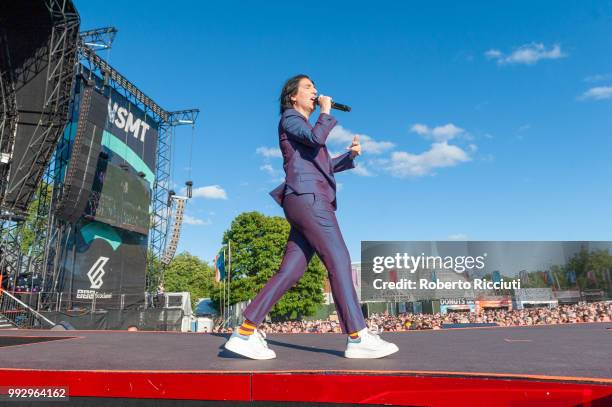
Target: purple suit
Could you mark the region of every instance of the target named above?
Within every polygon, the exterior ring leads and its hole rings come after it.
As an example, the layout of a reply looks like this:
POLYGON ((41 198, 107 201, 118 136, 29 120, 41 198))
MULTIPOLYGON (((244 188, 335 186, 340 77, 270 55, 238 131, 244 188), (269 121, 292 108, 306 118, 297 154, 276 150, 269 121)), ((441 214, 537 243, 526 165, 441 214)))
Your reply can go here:
POLYGON ((359 331, 366 326, 353 284, 350 257, 338 225, 334 212, 337 208, 335 173, 355 167, 350 151, 331 160, 325 144, 326 140, 336 121, 330 114, 321 113, 314 127, 300 113, 293 109, 288 109, 283 112, 278 128, 280 149, 283 155, 283 165, 286 175, 285 182, 270 193, 277 203, 283 207, 287 219, 291 226, 291 230, 279 271, 272 277, 245 310, 243 316, 255 324, 260 324, 272 307, 303 275, 312 256, 316 252, 327 269, 335 305, 343 332, 348 333, 359 331))
POLYGON ((314 127, 297 111, 293 109, 287 109, 283 114, 279 123, 279 143, 284 162, 283 166, 286 174, 286 181, 273 190, 270 194, 279 205, 283 206, 283 198, 287 194, 286 186, 298 194, 311 193, 318 193, 328 198, 336 210, 337 207, 335 196, 336 188, 334 173, 354 168, 354 163, 348 152, 332 159, 325 145, 326 139, 337 122, 332 115, 321 113, 314 127))

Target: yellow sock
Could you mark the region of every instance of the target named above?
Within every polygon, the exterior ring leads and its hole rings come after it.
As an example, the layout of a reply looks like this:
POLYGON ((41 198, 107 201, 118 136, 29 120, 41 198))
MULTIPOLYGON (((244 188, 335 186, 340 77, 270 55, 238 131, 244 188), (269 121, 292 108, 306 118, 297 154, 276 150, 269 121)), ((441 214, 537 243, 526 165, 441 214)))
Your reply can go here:
POLYGON ((358 331, 351 333, 349 333, 349 337, 352 339, 356 339, 359 338, 358 331))
POLYGON ((250 321, 249 320, 245 320, 238 330, 239 334, 248 336, 253 334, 255 329, 256 329, 256 325, 250 321))

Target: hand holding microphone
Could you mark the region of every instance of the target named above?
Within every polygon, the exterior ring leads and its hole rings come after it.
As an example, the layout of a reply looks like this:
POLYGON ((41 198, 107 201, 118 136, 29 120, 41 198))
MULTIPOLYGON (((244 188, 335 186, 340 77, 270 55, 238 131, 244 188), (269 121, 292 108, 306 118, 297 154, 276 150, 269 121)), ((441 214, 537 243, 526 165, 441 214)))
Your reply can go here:
POLYGON ((334 102, 329 96, 320 95, 314 99, 315 105, 318 104, 321 108, 321 112, 329 114, 330 109, 342 110, 340 111, 350 112, 351 108, 350 106, 334 102), (329 102, 329 107, 327 106, 329 102))
POLYGON ((322 95, 320 95, 315 99, 315 103, 318 103, 320 107, 321 113, 331 114, 330 113, 330 111, 332 107, 332 101, 331 97, 322 95))

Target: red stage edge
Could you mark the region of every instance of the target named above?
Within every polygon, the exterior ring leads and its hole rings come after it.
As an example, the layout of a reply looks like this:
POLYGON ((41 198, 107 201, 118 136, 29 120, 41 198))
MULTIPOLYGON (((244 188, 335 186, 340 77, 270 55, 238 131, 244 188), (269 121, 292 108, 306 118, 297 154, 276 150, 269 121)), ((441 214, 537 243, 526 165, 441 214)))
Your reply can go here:
POLYGON ((581 406, 603 406, 612 405, 612 380, 605 379, 583 382, 570 378, 566 381, 559 379, 553 380, 496 376, 462 376, 405 374, 321 372, 306 373, 278 372, 200 372, 178 372, 74 371, 47 371, 8 369, 0 369, 0 383, 5 387, 65 386, 69 388, 69 396, 115 398, 208 400, 305 402, 402 405, 421 406, 531 406, 538 407, 581 406))

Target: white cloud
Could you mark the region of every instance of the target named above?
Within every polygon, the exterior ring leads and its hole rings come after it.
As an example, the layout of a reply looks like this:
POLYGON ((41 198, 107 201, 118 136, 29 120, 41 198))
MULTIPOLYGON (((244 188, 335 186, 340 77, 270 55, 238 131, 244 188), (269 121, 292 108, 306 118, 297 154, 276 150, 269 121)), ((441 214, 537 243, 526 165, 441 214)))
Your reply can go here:
POLYGON ((262 147, 264 146, 256 148, 256 153, 264 157, 269 158, 281 158, 282 154, 280 148, 268 147, 262 147))
POLYGON ((448 141, 454 138, 460 134, 465 133, 465 130, 451 123, 441 126, 434 127, 433 129, 429 128, 428 126, 423 124, 417 123, 412 126, 410 130, 420 135, 428 137, 440 142, 448 141))
POLYGON ((272 165, 268 164, 265 164, 261 166, 260 165, 259 169, 265 172, 272 177, 272 182, 280 182, 284 181, 284 172, 275 169, 272 165))
POLYGON ((502 52, 496 49, 492 49, 485 52, 485 56, 490 59, 502 58, 502 52))
POLYGON ((351 145, 354 136, 358 135, 361 144, 363 153, 376 154, 380 154, 395 147, 394 143, 387 141, 377 141, 367 135, 354 133, 346 129, 339 125, 338 125, 333 128, 328 137, 327 140, 330 144, 341 145, 347 147, 351 145))
POLYGON ((190 216, 190 215, 185 214, 183 218, 183 223, 191 225, 209 225, 213 223, 210 219, 204 220, 190 216))
POLYGON ((328 137, 327 142, 335 144, 350 144, 355 134, 348 130, 343 128, 341 125, 338 125, 333 128, 328 137))
POLYGON ((612 98, 612 86, 604 86, 602 87, 595 87, 590 89, 582 94, 579 98, 581 100, 602 100, 612 98))
POLYGON ((464 130, 458 127, 451 123, 441 126, 435 127, 432 131, 433 138, 439 141, 447 141, 452 139, 459 134, 464 132, 464 130))
MULTIPOLYGON (((371 157, 368 161, 359 160, 351 172, 356 175, 366 177, 375 176, 379 169, 397 177, 416 177, 435 174, 436 168, 452 167, 472 160, 471 154, 475 153, 478 148, 475 144, 471 143, 464 147, 449 144, 450 140, 459 138, 469 142, 473 139, 466 130, 452 123, 431 127, 421 123, 417 123, 411 126, 411 131, 431 139, 432 143, 429 150, 418 154, 402 151, 394 151, 396 146, 393 142, 376 140, 366 134, 358 134, 337 125, 326 140, 332 157, 345 153, 344 148, 350 145, 355 135, 359 135, 363 152, 380 158, 371 157)), ((277 170, 272 164, 263 162, 259 169, 275 179, 282 179, 282 171, 277 170)), ((265 147, 257 148, 257 153, 267 158, 273 156, 272 149, 265 147)))
POLYGON ((269 164, 265 164, 265 165, 260 166, 260 170, 261 170, 268 173, 270 175, 275 175, 275 171, 273 167, 269 164))
POLYGON ((391 160, 387 165, 385 169, 390 172, 393 176, 402 178, 409 177, 424 176, 432 173, 436 168, 451 167, 471 160, 467 152, 455 145, 450 145, 446 141, 433 143, 429 150, 419 154, 415 154, 399 151, 391 153, 391 160))
POLYGON ((366 136, 361 141, 362 148, 362 152, 366 152, 370 154, 380 154, 387 150, 391 149, 396 146, 394 143, 386 141, 377 141, 370 139, 366 136))
POLYGON ((193 189, 193 198, 217 199, 224 199, 224 200, 228 199, 225 190, 218 185, 213 185, 209 186, 201 187, 193 189))
POLYGON ((430 133, 430 129, 426 125, 420 124, 416 123, 418 124, 414 124, 411 128, 411 132, 412 131, 420 135, 427 135, 430 133))
POLYGON ((485 52, 485 56, 489 59, 496 60, 498 64, 522 64, 531 65, 535 64, 541 60, 548 59, 559 59, 567 56, 567 54, 562 51, 560 44, 554 44, 551 48, 547 49, 542 43, 536 43, 532 43, 523 45, 517 48, 511 53, 508 56, 497 49, 491 49, 485 52))
POLYGON ((368 169, 364 163, 360 162, 356 164, 356 167, 351 170, 355 175, 364 176, 373 176, 374 174, 368 169))
POLYGON ((609 74, 598 74, 585 77, 584 80, 586 82, 592 82, 590 83, 604 81, 612 79, 612 74, 607 73, 609 74))
POLYGON ((450 235, 448 237, 449 240, 457 240, 461 241, 464 240, 468 240, 468 235, 460 233, 456 234, 450 235))

